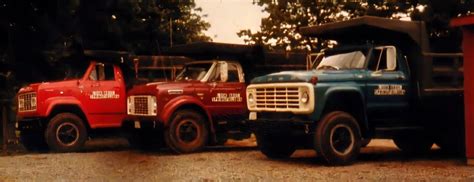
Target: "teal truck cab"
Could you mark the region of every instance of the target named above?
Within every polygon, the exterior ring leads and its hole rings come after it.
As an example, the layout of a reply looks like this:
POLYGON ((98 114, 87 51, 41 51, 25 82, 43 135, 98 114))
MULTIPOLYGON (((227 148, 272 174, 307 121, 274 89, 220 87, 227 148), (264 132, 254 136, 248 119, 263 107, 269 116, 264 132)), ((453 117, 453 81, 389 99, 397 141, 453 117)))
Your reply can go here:
POLYGON ((373 17, 362 17, 347 21, 300 29, 301 34, 335 40, 341 45, 310 57, 312 69, 305 71, 285 71, 254 78, 247 88, 247 104, 249 111, 249 122, 255 127, 258 146, 262 153, 271 158, 288 158, 297 148, 311 148, 330 165, 344 165, 352 163, 357 157, 364 142, 373 138, 390 138, 403 152, 420 153, 430 150, 434 143, 447 150, 462 150, 462 89, 462 54, 448 53, 429 53, 424 22, 405 22, 373 17), (356 39, 372 42, 354 45, 356 39))

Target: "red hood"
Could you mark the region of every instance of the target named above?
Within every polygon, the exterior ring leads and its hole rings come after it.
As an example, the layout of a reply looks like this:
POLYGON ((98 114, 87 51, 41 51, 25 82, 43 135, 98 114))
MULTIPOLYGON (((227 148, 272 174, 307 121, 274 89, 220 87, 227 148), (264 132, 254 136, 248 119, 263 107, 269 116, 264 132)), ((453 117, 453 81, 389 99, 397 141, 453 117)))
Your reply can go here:
POLYGON ((69 80, 67 81, 48 82, 37 83, 33 83, 20 89, 18 93, 34 92, 38 92, 39 90, 50 89, 56 89, 61 90, 59 89, 64 89, 68 88, 72 86, 76 86, 77 84, 77 80, 69 80))
POLYGON ((201 83, 198 81, 184 81, 182 82, 155 82, 142 85, 138 85, 134 86, 131 90, 129 90, 127 95, 156 95, 159 91, 163 91, 179 89, 183 89, 191 87, 195 84, 201 83))

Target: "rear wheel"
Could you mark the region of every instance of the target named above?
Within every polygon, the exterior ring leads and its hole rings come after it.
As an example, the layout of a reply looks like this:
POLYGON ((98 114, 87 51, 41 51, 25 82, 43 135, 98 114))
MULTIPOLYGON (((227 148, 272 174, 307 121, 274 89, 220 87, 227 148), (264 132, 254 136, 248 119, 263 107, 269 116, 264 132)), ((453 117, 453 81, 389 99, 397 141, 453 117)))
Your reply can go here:
POLYGON ((361 136, 359 126, 355 118, 346 112, 338 111, 327 113, 318 124, 316 131, 314 142, 314 146, 317 153, 319 155, 330 165, 345 165, 350 164, 355 161, 360 152, 360 142, 361 136))
POLYGON ((48 146, 45 140, 44 133, 45 132, 37 131, 21 131, 20 133, 20 137, 19 139, 21 143, 22 143, 26 150, 31 151, 44 151, 48 150, 48 146))
POLYGON ((269 158, 277 159, 288 158, 295 152, 296 148, 295 144, 294 146, 294 141, 292 141, 292 137, 291 137, 276 133, 272 134, 262 132, 258 132, 256 135, 257 143, 258 147, 263 154, 269 158))
POLYGON ((46 141, 51 150, 58 152, 66 152, 79 151, 84 145, 86 141, 87 137, 87 130, 83 122, 83 120, 76 115, 71 113, 60 113, 53 117, 50 121, 47 127, 45 135, 46 141))
POLYGON ((206 145, 208 141, 208 137, 209 133, 205 118, 199 113, 193 110, 181 110, 176 112, 173 116, 169 126, 165 129, 164 136, 166 143, 171 149, 177 153, 188 153, 195 152, 200 150, 206 145))
POLYGON ((363 138, 361 141, 361 142, 360 146, 363 147, 367 147, 368 145, 371 141, 371 139, 369 138, 363 138))
POLYGON ((415 133, 411 134, 401 134, 394 137, 393 140, 396 146, 403 152, 409 154, 422 154, 426 153, 431 149, 434 142, 433 143, 433 138, 424 134, 415 133))

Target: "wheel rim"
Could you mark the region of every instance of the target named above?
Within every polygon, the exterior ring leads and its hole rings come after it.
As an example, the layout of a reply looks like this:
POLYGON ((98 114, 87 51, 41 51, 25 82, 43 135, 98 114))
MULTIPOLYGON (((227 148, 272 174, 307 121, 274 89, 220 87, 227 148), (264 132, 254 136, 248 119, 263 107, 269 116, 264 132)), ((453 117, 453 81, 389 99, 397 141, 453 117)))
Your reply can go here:
POLYGON ((196 141, 200 135, 200 132, 198 124, 193 120, 184 120, 178 124, 177 129, 176 127, 177 139, 182 143, 192 143, 196 141))
POLYGON ((350 153, 353 148, 355 144, 355 137, 353 132, 349 126, 341 124, 337 125, 331 129, 330 136, 330 145, 333 151, 339 155, 346 155, 350 153))
POLYGON ((56 140, 62 145, 67 146, 71 146, 75 144, 78 141, 79 137, 79 130, 77 126, 73 124, 68 122, 63 122, 65 123, 60 124, 57 129, 56 132, 56 140))

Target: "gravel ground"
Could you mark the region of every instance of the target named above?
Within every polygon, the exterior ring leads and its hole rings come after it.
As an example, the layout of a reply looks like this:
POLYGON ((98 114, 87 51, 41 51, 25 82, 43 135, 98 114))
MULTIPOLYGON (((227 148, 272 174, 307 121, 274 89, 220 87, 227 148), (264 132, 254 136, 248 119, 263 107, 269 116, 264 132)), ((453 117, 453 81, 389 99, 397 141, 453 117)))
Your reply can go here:
POLYGON ((351 166, 337 167, 328 167, 315 158, 316 154, 310 150, 298 150, 290 159, 282 160, 269 160, 255 148, 255 142, 251 140, 240 142, 228 142, 226 147, 211 147, 200 153, 184 155, 174 155, 168 150, 153 152, 142 152, 129 149, 124 139, 103 139, 87 143, 87 152, 58 154, 53 153, 43 154, 30 154, 22 153, 0 157, 0 181, 62 181, 66 180, 81 181, 210 181, 328 181, 446 181, 474 181, 474 166, 466 166, 463 159, 450 158, 442 155, 438 149, 434 148, 430 154, 422 157, 408 157, 399 152, 390 140, 375 140, 367 147, 363 149, 358 161, 351 166))

